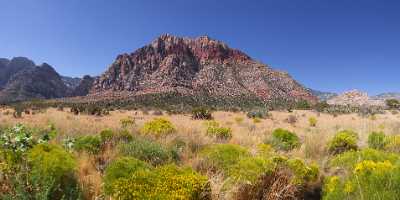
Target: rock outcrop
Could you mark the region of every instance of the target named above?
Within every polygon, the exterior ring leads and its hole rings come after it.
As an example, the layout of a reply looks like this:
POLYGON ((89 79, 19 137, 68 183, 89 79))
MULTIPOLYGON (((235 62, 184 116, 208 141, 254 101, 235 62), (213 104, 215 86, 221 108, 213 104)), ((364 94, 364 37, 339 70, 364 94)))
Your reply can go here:
POLYGON ((169 35, 162 35, 150 44, 130 54, 119 55, 107 71, 95 80, 90 95, 101 97, 114 94, 122 94, 134 95, 164 93, 173 91, 182 94, 205 94, 216 97, 229 97, 252 96, 264 101, 281 100, 305 100, 316 103, 317 98, 301 85, 284 72, 277 71, 266 65, 254 60, 244 53, 238 50, 230 48, 224 43, 205 36, 193 39, 177 37, 169 35))
POLYGON ((352 90, 350 91, 344 92, 344 93, 328 100, 327 103, 333 105, 342 105, 361 106, 384 106, 384 101, 380 100, 375 100, 370 98, 367 93, 356 90, 352 90))

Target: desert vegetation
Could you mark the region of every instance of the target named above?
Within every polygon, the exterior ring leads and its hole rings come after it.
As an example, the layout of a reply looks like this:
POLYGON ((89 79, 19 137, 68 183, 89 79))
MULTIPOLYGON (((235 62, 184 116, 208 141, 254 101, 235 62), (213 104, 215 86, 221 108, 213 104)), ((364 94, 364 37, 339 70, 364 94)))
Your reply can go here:
POLYGON ((26 106, 2 107, 0 114, 0 199, 163 199, 191 199, 195 200, 228 199, 324 199, 331 200, 354 199, 396 199, 400 193, 400 138, 397 134, 400 127, 400 115, 393 111, 372 108, 328 107, 320 104, 311 111, 308 105, 300 104, 301 109, 270 111, 261 108, 244 111, 217 111, 211 108, 199 107, 187 112, 174 112, 156 109, 120 109, 95 105, 69 107, 65 105, 53 107, 32 107, 26 106))

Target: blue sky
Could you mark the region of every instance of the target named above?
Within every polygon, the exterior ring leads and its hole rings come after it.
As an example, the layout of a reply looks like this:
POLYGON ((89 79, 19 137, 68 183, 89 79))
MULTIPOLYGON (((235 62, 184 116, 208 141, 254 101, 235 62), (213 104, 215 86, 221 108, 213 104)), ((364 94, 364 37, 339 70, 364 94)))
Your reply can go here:
POLYGON ((350 89, 357 88, 373 94, 389 91, 400 91, 400 1, 377 0, 251 0, 117 0, 0 0, 0 57, 27 56, 37 63, 46 62, 54 66, 59 73, 70 76, 99 75, 110 65, 118 54, 130 52, 145 45, 163 33, 193 37, 204 35, 223 41, 232 47, 242 50, 253 58, 281 70, 288 71, 293 77, 306 86, 325 91, 341 92, 350 89))

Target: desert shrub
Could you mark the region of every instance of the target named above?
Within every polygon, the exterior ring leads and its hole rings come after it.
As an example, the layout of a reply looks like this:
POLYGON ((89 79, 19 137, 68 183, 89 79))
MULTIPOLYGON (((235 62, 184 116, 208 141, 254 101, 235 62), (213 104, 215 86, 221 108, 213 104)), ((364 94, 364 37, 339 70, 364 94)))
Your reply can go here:
POLYGON ((128 117, 128 118, 121 119, 120 122, 122 128, 126 129, 135 125, 135 120, 132 118, 128 117))
POLYGON ((211 111, 203 107, 198 107, 200 108, 194 108, 192 111, 192 119, 211 120, 212 119, 212 115, 211 111))
POLYGON ((268 117, 268 111, 266 110, 253 110, 255 111, 250 111, 247 113, 247 117, 250 118, 255 119, 253 118, 258 118, 263 119, 268 117))
POLYGON ((32 184, 32 191, 34 191, 34 199, 52 200, 53 199, 67 199, 72 200, 79 199, 80 195, 79 189, 79 185, 75 176, 76 163, 72 155, 65 151, 60 147, 55 145, 39 144, 29 151, 27 157, 30 168, 29 180, 32 184))
POLYGON ((321 102, 318 102, 318 103, 314 105, 314 109, 319 112, 323 112, 327 110, 325 109, 327 109, 331 106, 325 101, 321 102))
POLYGON ((203 149, 200 153, 201 160, 199 168, 203 171, 209 171, 218 172, 216 171, 222 172, 225 174, 229 174, 229 169, 234 165, 238 163, 241 159, 250 157, 251 156, 248 150, 238 145, 228 144, 215 144, 203 149))
POLYGON ((202 199, 206 200, 210 199, 210 187, 207 178, 193 171, 192 169, 188 168, 181 169, 174 165, 166 165, 150 171, 146 170, 140 170, 132 174, 130 178, 124 179, 120 179, 112 185, 115 189, 114 198, 117 199, 182 199, 193 200, 202 199))
POLYGON ((102 130, 100 133, 100 138, 103 144, 111 141, 112 139, 113 141, 114 133, 111 129, 105 129, 106 130, 102 130))
POLYGON ((156 118, 151 121, 145 123, 140 132, 145 135, 151 135, 156 137, 160 137, 168 135, 174 133, 176 130, 175 126, 169 121, 165 119, 161 118, 156 118))
POLYGON ((208 136, 215 137, 218 139, 223 140, 228 140, 232 138, 232 130, 229 128, 225 127, 221 127, 219 123, 215 121, 210 121, 206 123, 207 129, 206 133, 208 136))
POLYGON ((311 106, 309 102, 305 100, 300 100, 296 102, 295 107, 296 109, 303 110, 307 110, 311 109, 311 106))
POLYGON ((351 151, 345 152, 336 156, 331 160, 329 164, 330 166, 343 168, 352 171, 357 163, 362 161, 369 160, 377 162, 382 162, 386 160, 391 161, 389 162, 395 163, 400 160, 400 156, 396 154, 382 151, 373 149, 362 149, 364 150, 356 151, 351 151))
POLYGON ((276 149, 281 150, 288 151, 298 147, 301 146, 300 140, 299 140, 298 136, 294 133, 284 129, 278 129, 274 130, 271 137, 266 139, 265 143, 270 144, 276 149))
POLYGON ((314 117, 310 117, 308 120, 310 126, 312 127, 316 127, 317 123, 317 119, 314 117))
POLYGON ((301 159, 290 159, 280 156, 276 156, 263 161, 264 162, 258 161, 257 164, 253 161, 243 166, 242 171, 245 171, 243 175, 247 174, 249 178, 243 177, 248 182, 242 182, 235 193, 235 199, 245 200, 248 199, 274 199, 278 196, 283 199, 310 199, 305 197, 307 190, 311 185, 315 185, 315 183, 318 179, 319 173, 319 168, 315 165, 306 165, 301 159), (252 177, 254 178, 256 174, 259 176, 255 179, 248 179, 252 177), (251 171, 245 172, 246 167, 251 171), (254 172, 260 172, 255 174, 254 172))
POLYGON ((170 149, 160 144, 147 139, 136 137, 138 138, 133 138, 131 142, 122 144, 121 143, 118 147, 120 154, 124 156, 130 156, 149 163, 154 166, 162 165, 174 161, 179 161, 175 154, 174 149, 170 149))
POLYGON ((259 157, 248 157, 240 160, 235 164, 230 167, 229 166, 228 174, 226 174, 230 177, 230 181, 236 184, 246 183, 248 184, 252 184, 256 182, 260 176, 264 174, 271 173, 275 170, 275 165, 271 160, 259 157))
POLYGON ((353 150, 357 150, 358 148, 357 141, 358 137, 356 133, 352 131, 345 130, 339 132, 332 138, 328 144, 328 151, 332 154, 339 154, 348 151, 353 150))
POLYGON ((98 136, 81 136, 76 139, 74 145, 74 149, 78 151, 85 151, 91 154, 97 154, 100 152, 102 144, 102 141, 100 137, 98 136))
POLYGON ((400 194, 400 169, 398 165, 396 165, 389 161, 380 161, 364 160, 356 164, 353 170, 349 172, 349 175, 341 179, 337 176, 329 177, 324 186, 324 199, 331 200, 347 199, 362 200, 369 200, 382 199, 393 200, 397 199, 400 194))
POLYGON ((368 137, 368 144, 369 148, 378 149, 384 149, 388 142, 387 136, 382 132, 372 132, 368 137))
POLYGON ((387 99, 385 102, 387 107, 391 109, 399 109, 400 107, 400 101, 396 99, 387 99))
POLYGON ((126 142, 132 141, 133 140, 133 136, 128 130, 124 129, 119 131, 118 131, 114 137, 117 141, 126 142))
POLYGON ((302 185, 308 182, 311 182, 316 180, 318 176, 319 172, 319 168, 316 164, 306 165, 306 164, 303 160, 297 159, 290 159, 285 162, 286 167, 290 169, 294 176, 292 180, 293 183, 298 185, 302 185))
POLYGON ((13 114, 14 118, 20 118, 22 117, 22 113, 24 109, 22 106, 18 105, 16 105, 15 107, 14 105, 14 110, 13 114))
POLYGON ((140 170, 150 170, 151 168, 149 165, 142 161, 129 157, 123 157, 115 160, 106 167, 104 178, 103 176, 104 188, 105 194, 110 195, 114 194, 113 184, 119 179, 124 178, 128 178, 137 171, 140 170))

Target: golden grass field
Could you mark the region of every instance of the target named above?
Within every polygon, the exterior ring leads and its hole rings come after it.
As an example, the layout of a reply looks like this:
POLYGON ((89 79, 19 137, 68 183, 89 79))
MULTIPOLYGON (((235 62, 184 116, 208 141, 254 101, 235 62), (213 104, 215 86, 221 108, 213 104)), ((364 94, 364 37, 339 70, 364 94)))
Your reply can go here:
MULTIPOLYGON (((301 111, 297 110, 292 112, 274 111, 270 112, 270 117, 257 121, 247 118, 245 113, 222 112, 218 111, 213 113, 214 120, 218 122, 225 127, 231 127, 233 135, 232 139, 226 142, 241 145, 255 151, 258 144, 263 143, 264 139, 275 129, 280 128, 284 128, 296 133, 301 139, 302 144, 301 148, 289 152, 290 156, 302 158, 308 162, 317 162, 323 170, 328 158, 328 154, 326 150, 326 143, 332 138, 334 134, 340 130, 349 129, 358 133, 359 137, 359 146, 362 147, 366 146, 368 134, 374 131, 382 131, 389 135, 397 134, 400 129, 400 113, 399 115, 388 112, 370 117, 361 117, 356 114, 349 114, 336 116, 308 111, 301 111), (310 126, 309 121, 310 116, 316 118, 317 122, 315 127, 310 126), (295 116, 298 122, 290 123, 287 120, 290 116, 295 116)), ((206 136, 204 121, 200 120, 192 120, 190 115, 169 115, 155 116, 150 112, 119 110, 110 112, 110 115, 104 116, 75 115, 71 113, 66 108, 64 112, 53 109, 48 109, 45 111, 34 115, 28 114, 23 114, 21 118, 15 119, 4 107, 0 112, 0 126, 10 126, 18 123, 22 123, 30 127, 45 127, 51 124, 55 125, 59 133, 57 140, 70 136, 97 134, 104 129, 108 129, 117 130, 121 128, 121 119, 133 118, 136 124, 130 128, 133 134, 138 131, 145 122, 157 117, 162 117, 171 121, 176 127, 177 133, 166 138, 159 139, 161 143, 166 143, 172 139, 178 137, 188 142, 194 142, 203 145, 218 142, 213 139, 206 136)), ((78 156, 79 164, 79 174, 82 184, 85 184, 90 190, 87 195, 95 196, 101 192, 101 174, 97 171, 92 163, 94 158, 84 154, 78 156)), ((188 154, 183 155, 182 165, 192 166, 196 161, 196 156, 188 154)), ((218 200, 217 195, 219 188, 219 177, 212 177, 210 180, 213 188, 214 198, 218 200)), ((103 157, 111 159, 115 151, 111 149, 103 157)))

